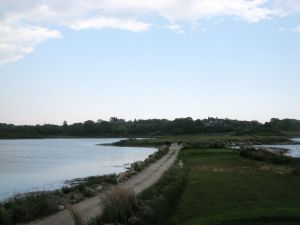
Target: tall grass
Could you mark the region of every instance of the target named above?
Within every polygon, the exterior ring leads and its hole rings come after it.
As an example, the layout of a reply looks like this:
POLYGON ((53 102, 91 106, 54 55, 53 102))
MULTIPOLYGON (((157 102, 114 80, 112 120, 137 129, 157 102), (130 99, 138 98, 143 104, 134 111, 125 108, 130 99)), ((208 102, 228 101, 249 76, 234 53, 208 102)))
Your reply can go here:
POLYGON ((49 196, 43 193, 36 193, 32 194, 23 196, 15 197, 11 199, 7 202, 1 205, 0 206, 0 225, 8 225, 23 222, 25 222, 36 219, 40 217, 48 215, 59 210, 57 208, 57 203, 52 198, 48 198, 49 196))
POLYGON ((68 205, 67 208, 72 218, 75 225, 86 225, 86 223, 83 217, 76 208, 71 205, 68 205))
POLYGON ((119 222, 125 224, 127 223, 128 219, 134 216, 138 210, 138 202, 136 197, 133 191, 123 189, 119 188, 114 188, 103 195, 102 199, 103 205, 103 213, 101 219, 106 223, 117 223, 119 222))

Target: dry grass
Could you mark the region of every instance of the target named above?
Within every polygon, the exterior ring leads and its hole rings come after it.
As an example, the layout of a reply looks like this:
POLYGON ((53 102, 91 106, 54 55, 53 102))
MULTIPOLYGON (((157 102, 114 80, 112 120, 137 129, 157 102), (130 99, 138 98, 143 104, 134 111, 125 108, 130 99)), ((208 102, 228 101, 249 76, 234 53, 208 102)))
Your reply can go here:
POLYGON ((128 190, 120 188, 115 188, 111 190, 106 192, 101 198, 103 203, 103 209, 102 220, 106 223, 115 223, 120 222, 126 224, 127 220, 134 215, 138 208, 138 202, 136 197, 133 191, 128 190))
POLYGON ((73 220, 75 225, 86 225, 86 223, 83 217, 76 208, 71 205, 68 205, 67 208, 73 220))

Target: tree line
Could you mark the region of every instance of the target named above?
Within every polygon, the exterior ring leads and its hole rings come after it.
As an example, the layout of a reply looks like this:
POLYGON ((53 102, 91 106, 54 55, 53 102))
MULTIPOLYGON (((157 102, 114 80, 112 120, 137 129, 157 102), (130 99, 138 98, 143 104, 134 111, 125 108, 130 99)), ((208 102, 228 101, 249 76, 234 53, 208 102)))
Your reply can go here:
POLYGON ((300 120, 290 119, 284 119, 282 120, 274 118, 264 124, 257 121, 243 121, 228 119, 222 119, 210 117, 206 119, 198 119, 194 120, 190 117, 184 118, 178 118, 173 120, 161 119, 133 120, 128 121, 114 117, 111 117, 109 121, 103 120, 94 121, 88 120, 84 122, 69 124, 65 121, 60 125, 47 124, 41 125, 17 125, 0 123, 0 138, 32 138, 55 137, 121 137, 142 136, 140 137, 167 135, 200 134, 213 133, 233 133, 237 135, 270 134, 278 134, 282 131, 300 131, 300 120))

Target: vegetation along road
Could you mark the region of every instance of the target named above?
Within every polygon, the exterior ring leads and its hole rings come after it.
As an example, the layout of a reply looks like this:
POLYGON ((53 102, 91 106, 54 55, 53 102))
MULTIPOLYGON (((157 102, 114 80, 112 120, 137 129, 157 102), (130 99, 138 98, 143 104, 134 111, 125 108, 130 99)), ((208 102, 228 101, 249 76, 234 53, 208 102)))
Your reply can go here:
MULTIPOLYGON (((156 183, 166 170, 168 170, 175 161, 181 147, 180 145, 174 143, 170 147, 168 153, 160 159, 142 171, 138 174, 130 178, 126 181, 118 185, 119 187, 133 190, 135 194, 139 194, 144 190, 156 183)), ((101 205, 101 199, 98 197, 94 197, 78 203, 74 206, 78 211, 87 220, 100 214, 102 210, 101 205)), ((27 225, 72 225, 74 224, 68 210, 63 210, 63 211, 40 220, 29 223, 27 225)))

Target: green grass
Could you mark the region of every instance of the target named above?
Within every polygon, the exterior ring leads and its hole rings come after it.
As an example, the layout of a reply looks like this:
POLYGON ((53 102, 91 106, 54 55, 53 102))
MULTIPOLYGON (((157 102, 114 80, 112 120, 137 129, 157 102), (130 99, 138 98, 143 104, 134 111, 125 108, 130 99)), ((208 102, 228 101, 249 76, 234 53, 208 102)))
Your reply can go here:
POLYGON ((228 225, 239 224, 255 224, 259 225, 266 224, 286 225, 291 224, 300 224, 300 177, 292 174, 293 167, 290 165, 276 165, 250 159, 239 156, 238 152, 223 149, 197 150, 183 150, 179 156, 183 161, 188 171, 187 179, 185 188, 176 212, 172 218, 175 224, 182 225, 202 225, 224 224, 228 225))

